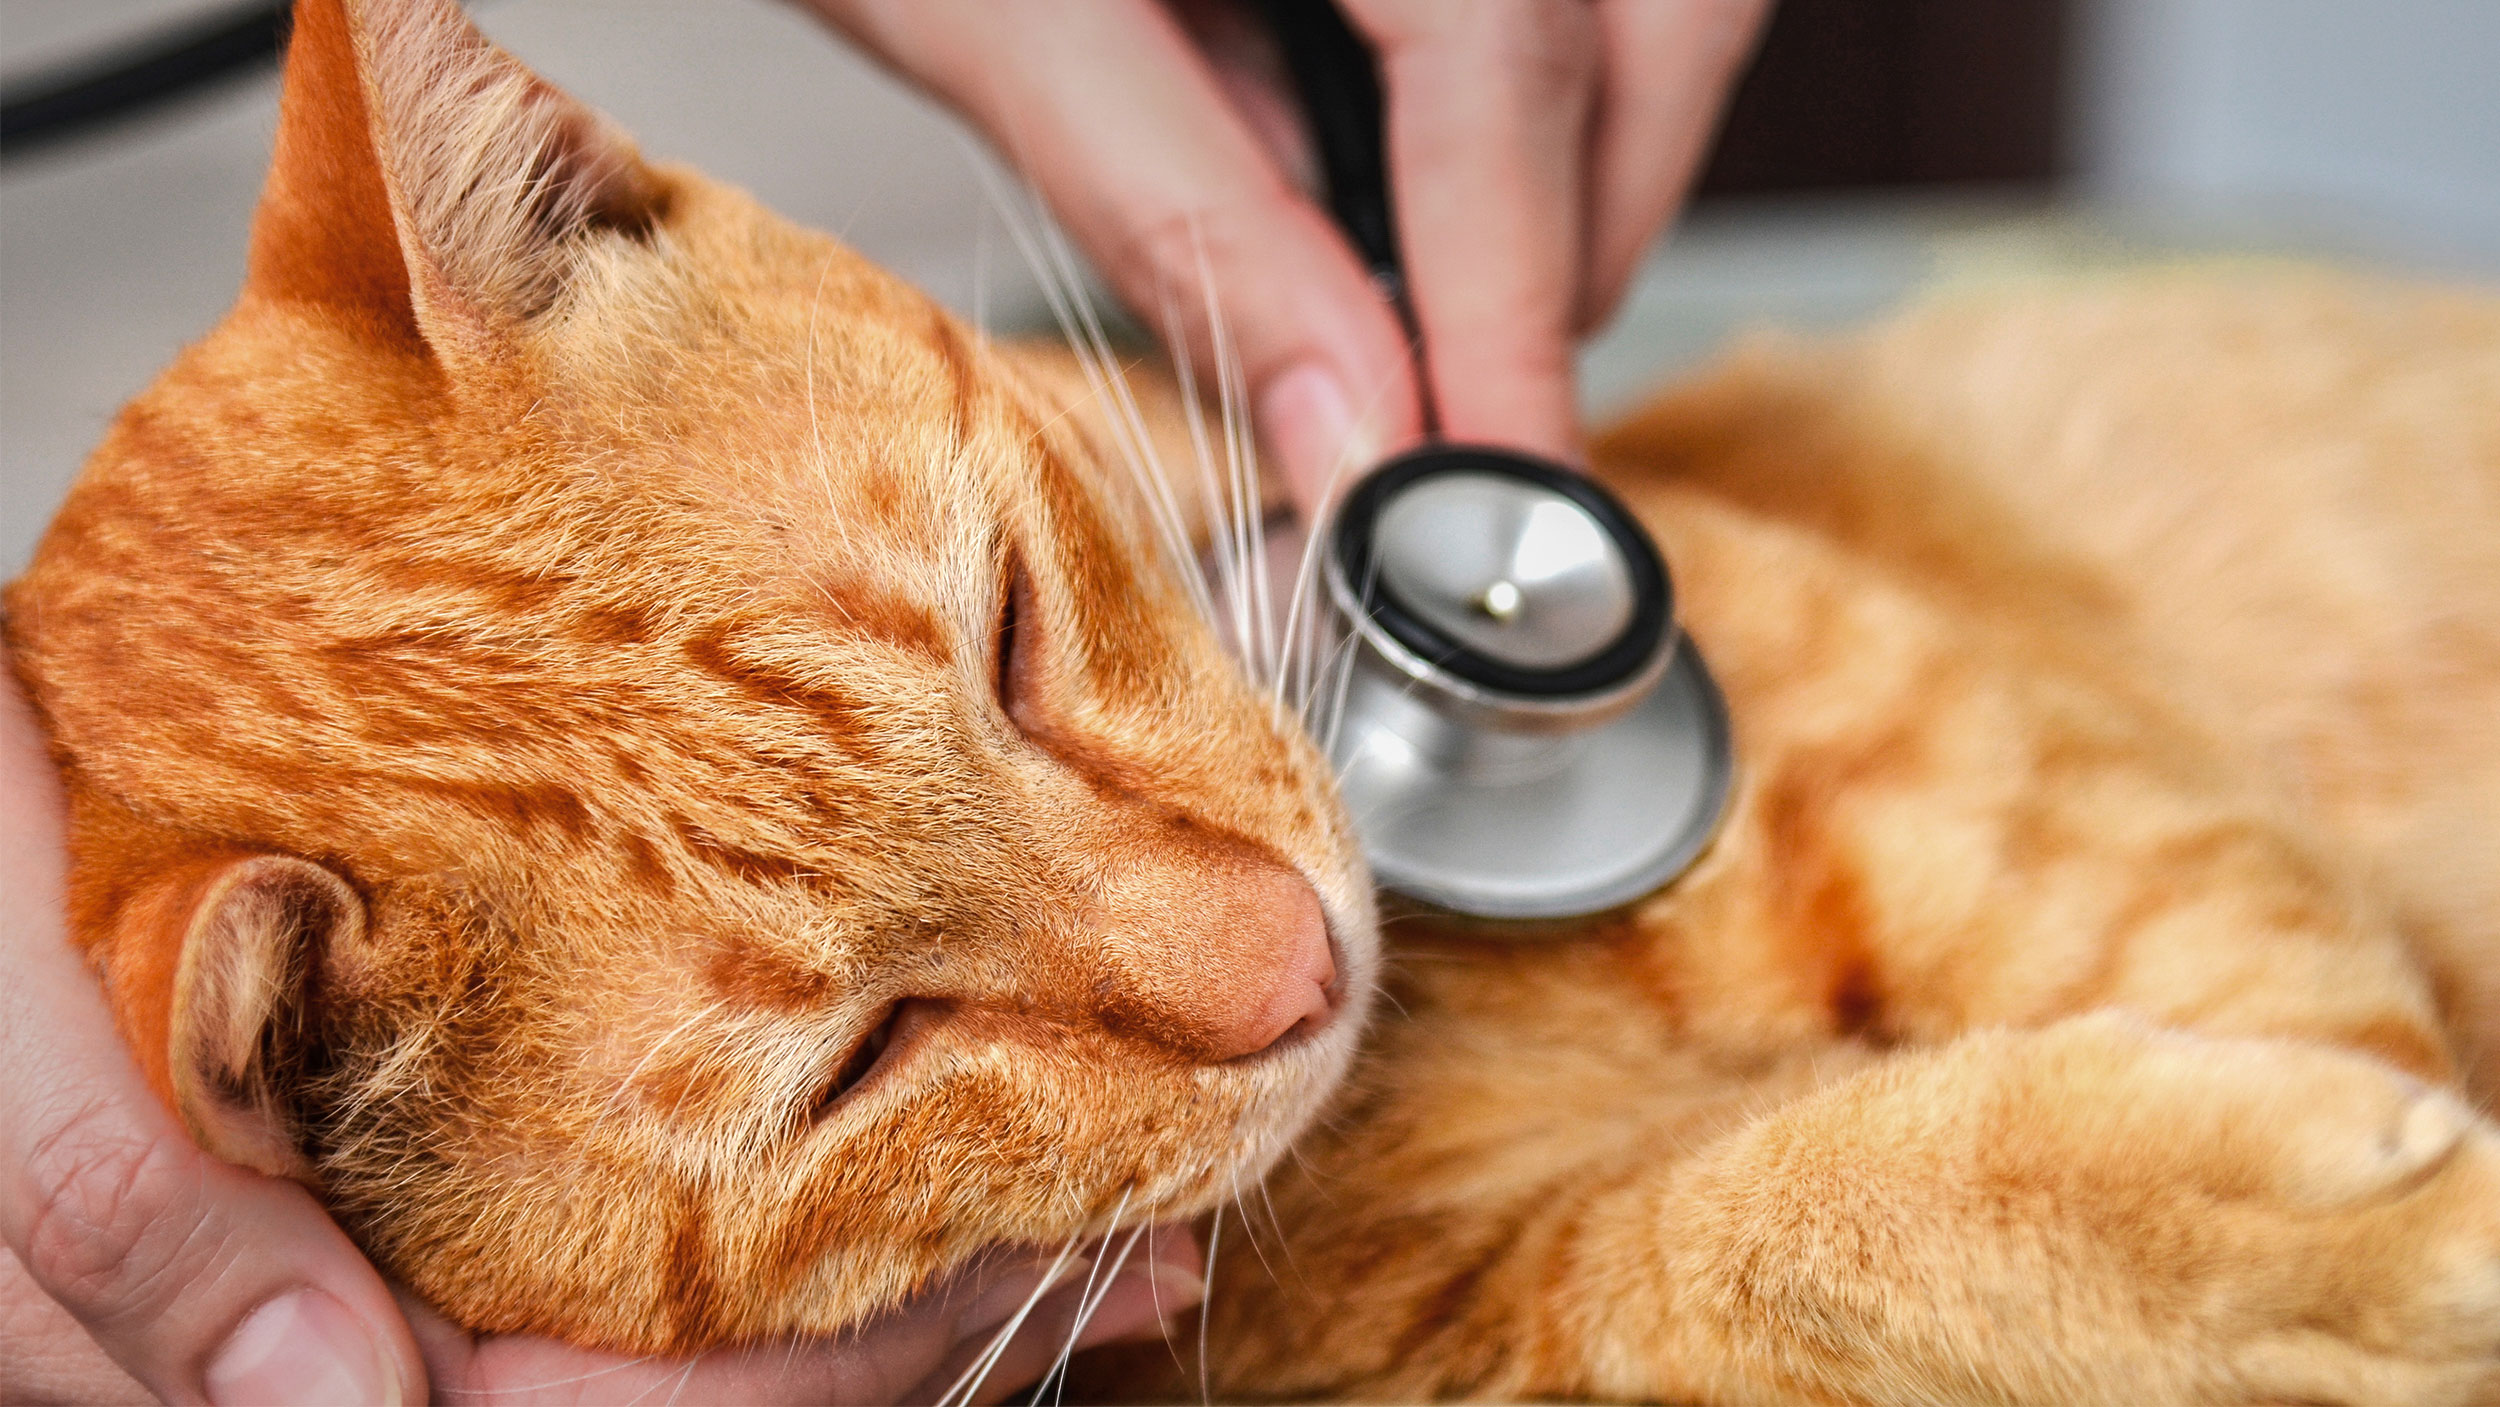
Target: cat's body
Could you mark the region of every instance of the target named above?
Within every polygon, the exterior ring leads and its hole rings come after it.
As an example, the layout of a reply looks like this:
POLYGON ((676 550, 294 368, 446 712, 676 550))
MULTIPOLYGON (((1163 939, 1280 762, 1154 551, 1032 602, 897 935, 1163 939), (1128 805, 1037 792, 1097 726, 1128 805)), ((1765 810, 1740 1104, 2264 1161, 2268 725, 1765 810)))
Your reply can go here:
POLYGON ((1839 345, 1759 347, 1603 437, 1597 463, 1657 532, 1677 570, 1688 624, 1727 687, 1745 777, 1713 854, 1674 888, 1562 944, 1489 943, 1421 921, 1390 925, 1393 1006, 1338 1110, 1233 1231, 1210 1312, 1218 1393, 1782 1401, 2491 1401, 2500 1391, 2500 1140, 2417 1080, 2469 1084, 2487 1110, 2500 1075, 2500 303, 2284 269, 2190 272, 1960 297, 1839 345))
MULTIPOLYGON (((853 257, 684 172, 657 172, 430 5, 307 6, 245 300, 122 418, 10 602, 12 648, 60 749, 75 809, 75 916, 142 1061, 211 1147, 318 1187, 382 1262, 466 1322, 651 1350, 843 1325, 986 1243, 1066 1238, 1227 1203, 1326 1101, 1381 963, 1351 841, 1312 749, 1233 670, 1149 538, 1146 500, 1056 415, 1061 396, 853 257)), ((2500 1391, 2500 1135, 2467 1105, 2500 1089, 2500 323, 2490 300, 2278 273, 2164 280, 1941 306, 1849 348, 1763 351, 1616 430, 1596 460, 1659 535, 1737 722, 1741 791, 1713 851, 1670 891, 1576 933, 1511 946, 1404 920, 1390 929, 1395 1000, 1328 1114, 1219 1245, 1207 1368, 1227 1395, 1578 1396, 1753 1401, 2487 1401, 2500 1391)), ((1158 1392, 1171 1356, 1095 1362, 1096 1384, 1158 1392)))

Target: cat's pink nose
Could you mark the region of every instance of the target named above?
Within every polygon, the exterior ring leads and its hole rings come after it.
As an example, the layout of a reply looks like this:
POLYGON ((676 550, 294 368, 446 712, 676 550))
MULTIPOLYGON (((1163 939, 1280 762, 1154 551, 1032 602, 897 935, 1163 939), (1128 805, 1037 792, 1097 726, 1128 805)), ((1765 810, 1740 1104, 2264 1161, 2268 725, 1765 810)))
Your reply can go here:
POLYGON ((1325 912, 1312 886, 1294 870, 1272 863, 1228 858, 1232 863, 1161 868, 1131 875, 1105 946, 1111 970, 1095 993, 1096 1014, 1105 1025, 1199 1062, 1214 1063, 1258 1054, 1292 1034, 1316 1032, 1332 1018, 1337 977, 1325 912))
POLYGON ((1265 982, 1245 982, 1238 1006, 1213 1034, 1218 1060, 1262 1052, 1293 1033, 1313 1033, 1325 1026, 1332 1013, 1336 974, 1325 915, 1316 893, 1300 876, 1279 868, 1254 880, 1248 905, 1261 912, 1274 938, 1265 982))

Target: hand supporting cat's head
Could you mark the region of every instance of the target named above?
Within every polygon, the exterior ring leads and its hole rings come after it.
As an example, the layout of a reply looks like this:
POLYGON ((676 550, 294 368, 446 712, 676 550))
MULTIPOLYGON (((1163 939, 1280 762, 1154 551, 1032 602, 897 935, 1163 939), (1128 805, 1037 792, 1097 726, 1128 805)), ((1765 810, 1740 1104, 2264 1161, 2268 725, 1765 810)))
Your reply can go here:
POLYGON ((987 1244, 1042 1242, 1214 1207, 1274 1159, 1347 1063, 1377 957, 1368 889, 1322 758, 1232 663, 1148 534, 1138 494, 1019 373, 927 301, 844 250, 686 172, 647 168, 618 134, 480 39, 449 0, 305 0, 246 287, 231 316, 123 413, 9 604, 16 655, 64 760, 74 805, 74 914, 143 1063, 212 1149, 312 1184, 383 1263, 463 1322, 652 1350, 843 1326, 987 1244))

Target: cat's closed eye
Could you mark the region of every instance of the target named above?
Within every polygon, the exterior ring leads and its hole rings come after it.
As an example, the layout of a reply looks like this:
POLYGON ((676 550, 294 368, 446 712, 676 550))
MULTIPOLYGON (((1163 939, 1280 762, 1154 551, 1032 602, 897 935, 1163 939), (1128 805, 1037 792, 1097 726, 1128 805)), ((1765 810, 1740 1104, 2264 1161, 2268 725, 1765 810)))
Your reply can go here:
POLYGON ((1005 571, 994 637, 992 671, 994 696, 1002 715, 1018 730, 1030 733, 1039 720, 1035 711, 1037 655, 1032 638, 1033 616, 1030 575, 1020 556, 1011 558, 1005 571))
POLYGON ((912 1002, 899 1001, 889 1005, 873 1026, 864 1033, 841 1061, 834 1074, 807 1106, 805 1127, 819 1123, 835 1111, 844 1099, 864 1083, 894 1044, 912 1002))

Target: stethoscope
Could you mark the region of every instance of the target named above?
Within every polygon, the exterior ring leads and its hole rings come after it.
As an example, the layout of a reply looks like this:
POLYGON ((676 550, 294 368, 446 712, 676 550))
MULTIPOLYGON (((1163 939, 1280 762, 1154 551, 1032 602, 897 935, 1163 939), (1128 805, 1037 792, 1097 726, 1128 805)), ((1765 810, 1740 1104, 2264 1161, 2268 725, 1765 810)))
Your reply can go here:
MULTIPOLYGON (((1725 702, 1691 641, 1678 629, 1668 568, 1646 531, 1612 493, 1587 476, 1514 450, 1441 442, 1426 389, 1428 444, 1376 467, 1345 491, 1323 527, 1321 566, 1348 672, 1330 747, 1346 802, 1379 885, 1410 900, 1475 919, 1550 920, 1613 909, 1664 887, 1705 851, 1730 796, 1734 756, 1725 702)), ((1419 347, 1397 246, 1384 158, 1381 96, 1374 56, 1328 0, 1272 0, 1265 6, 1309 115, 1334 214, 1419 347)))

